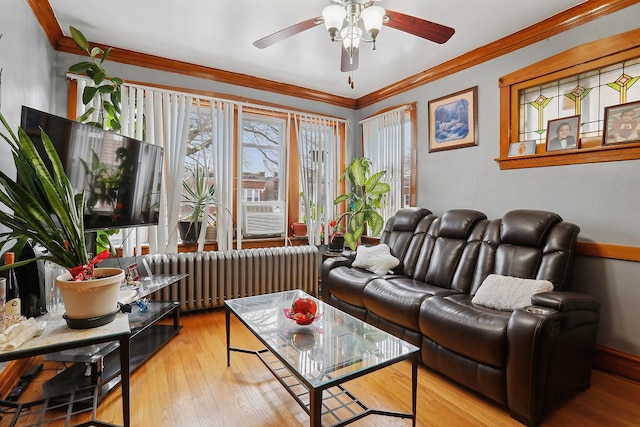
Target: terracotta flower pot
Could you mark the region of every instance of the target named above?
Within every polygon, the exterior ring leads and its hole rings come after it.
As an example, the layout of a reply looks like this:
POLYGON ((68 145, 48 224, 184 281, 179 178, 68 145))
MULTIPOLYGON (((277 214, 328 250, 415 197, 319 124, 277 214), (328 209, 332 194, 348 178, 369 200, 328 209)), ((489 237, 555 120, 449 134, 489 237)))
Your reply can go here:
POLYGON ((90 319, 114 313, 118 308, 119 290, 125 276, 124 271, 118 268, 95 268, 94 273, 94 277, 92 280, 77 282, 70 280, 72 276, 68 272, 56 278, 56 285, 60 290, 65 308, 65 314, 67 318, 79 320, 82 319, 90 319))
POLYGON ((295 222, 291 224, 291 226, 293 235, 297 237, 302 237, 307 236, 307 224, 302 222, 295 222))

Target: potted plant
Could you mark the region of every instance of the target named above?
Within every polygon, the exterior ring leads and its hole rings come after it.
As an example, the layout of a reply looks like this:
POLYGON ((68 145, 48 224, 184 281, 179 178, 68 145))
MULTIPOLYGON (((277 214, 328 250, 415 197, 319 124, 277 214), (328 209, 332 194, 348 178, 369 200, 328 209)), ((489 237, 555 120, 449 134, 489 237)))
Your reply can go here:
POLYGON ((75 194, 52 142, 43 131, 42 140, 52 166, 53 174, 48 170, 30 138, 21 128, 16 135, 10 128, 1 112, 0 119, 6 131, 0 134, 10 147, 19 179, 13 179, 0 171, 0 202, 6 209, 0 209, 0 223, 9 230, 0 233, 0 245, 12 246, 17 253, 28 240, 43 247, 47 251, 46 255, 12 264, 16 267, 41 259, 48 260, 67 269, 67 274, 57 277, 56 282, 61 290, 66 312, 67 322, 72 327, 90 327, 107 323, 115 318, 120 284, 124 278, 124 270, 109 268, 94 268, 96 263, 110 255, 105 251, 92 260, 88 259, 85 237, 84 218, 84 193, 75 194), (84 324, 83 319, 98 318, 96 323, 84 324), (80 295, 80 300, 74 295, 80 295))
POLYGON ((182 201, 181 205, 188 212, 179 223, 180 236, 183 241, 197 241, 202 226, 215 226, 215 217, 207 212, 208 208, 218 204, 215 199, 215 186, 209 183, 207 177, 198 166, 188 167, 191 176, 183 181, 182 201))
POLYGON ((346 201, 346 210, 337 217, 336 221, 338 225, 346 218, 346 231, 344 235, 345 244, 354 251, 367 226, 372 236, 378 236, 384 226, 384 220, 378 211, 382 206, 385 194, 391 191, 390 185, 380 180, 386 173, 386 171, 371 173, 371 161, 364 157, 359 157, 352 160, 341 177, 340 181, 347 179, 351 186, 351 191, 337 197, 334 201, 334 206, 346 201))
POLYGON ((343 228, 341 224, 336 220, 330 220, 329 225, 332 229, 329 238, 329 251, 334 252, 341 252, 344 248, 345 238, 344 240, 343 228))

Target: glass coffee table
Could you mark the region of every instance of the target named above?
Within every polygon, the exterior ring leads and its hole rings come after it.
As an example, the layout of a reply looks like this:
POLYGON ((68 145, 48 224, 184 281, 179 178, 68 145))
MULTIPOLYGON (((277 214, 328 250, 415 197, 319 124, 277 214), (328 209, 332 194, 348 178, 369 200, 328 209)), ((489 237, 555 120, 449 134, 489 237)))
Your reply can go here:
POLYGON ((417 347, 366 323, 314 298, 320 317, 310 325, 302 326, 285 316, 285 310, 290 308, 294 300, 300 297, 313 298, 301 291, 295 290, 283 292, 242 298, 225 301, 226 319, 227 363, 230 367, 230 351, 255 354, 310 416, 310 427, 321 427, 323 419, 327 425, 343 426, 370 414, 383 415, 411 419, 416 426, 416 402, 418 351, 417 347), (411 384, 412 412, 397 412, 370 408, 344 388, 342 384, 406 359, 412 359, 412 371, 411 384), (235 316, 259 339, 266 348, 257 350, 231 347, 230 314, 235 316))

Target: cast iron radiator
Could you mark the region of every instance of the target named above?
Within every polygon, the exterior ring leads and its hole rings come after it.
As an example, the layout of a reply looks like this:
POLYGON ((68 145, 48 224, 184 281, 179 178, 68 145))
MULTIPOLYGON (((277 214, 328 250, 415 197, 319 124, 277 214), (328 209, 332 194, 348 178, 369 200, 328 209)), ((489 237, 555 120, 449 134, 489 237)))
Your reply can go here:
POLYGON ((299 289, 314 296, 318 294, 318 250, 315 245, 295 246, 236 250, 196 252, 169 254, 156 254, 144 256, 154 274, 189 274, 186 278, 153 294, 154 299, 168 301, 178 301, 182 312, 194 311, 223 306, 223 300, 295 289, 299 289))

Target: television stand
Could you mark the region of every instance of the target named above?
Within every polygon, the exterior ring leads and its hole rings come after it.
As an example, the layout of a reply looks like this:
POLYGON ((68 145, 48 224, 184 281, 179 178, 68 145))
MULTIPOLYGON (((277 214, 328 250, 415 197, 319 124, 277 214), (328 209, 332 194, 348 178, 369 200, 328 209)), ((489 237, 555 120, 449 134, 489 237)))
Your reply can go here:
MULTIPOLYGON (((135 302, 186 277, 186 273, 181 275, 154 275, 152 279, 143 278, 131 305, 133 310, 128 315, 131 332, 129 365, 131 374, 179 333, 182 327, 179 323, 179 302, 148 301, 146 310, 142 310, 135 302), (169 316, 173 319, 170 324, 157 322, 162 319, 169 316)), ((120 383, 120 362, 117 349, 120 347, 117 341, 82 347, 45 355, 45 361, 75 362, 72 366, 59 373, 43 385, 43 396, 48 398, 73 391, 85 389, 88 394, 93 386, 98 386, 99 400, 120 383)), ((90 399, 81 401, 90 403, 90 399)), ((122 289, 131 292, 128 288, 122 289)))

